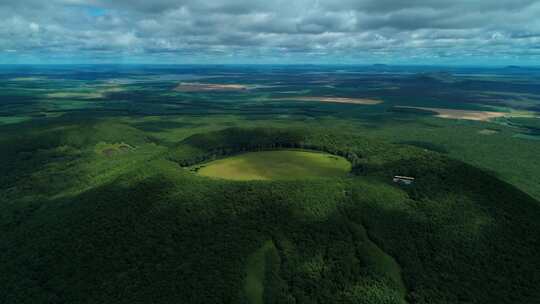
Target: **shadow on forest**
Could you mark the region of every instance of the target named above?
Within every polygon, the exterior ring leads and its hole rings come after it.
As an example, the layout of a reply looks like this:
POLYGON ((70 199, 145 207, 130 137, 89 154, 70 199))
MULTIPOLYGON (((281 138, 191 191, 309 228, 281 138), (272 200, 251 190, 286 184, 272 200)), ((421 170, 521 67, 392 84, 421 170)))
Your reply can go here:
POLYGON ((141 122, 132 124, 132 126, 143 131, 150 132, 158 132, 165 131, 170 129, 189 128, 193 128, 197 127, 204 126, 204 124, 196 123, 185 122, 167 121, 148 121, 146 122, 141 122))
POLYGON ((355 234, 342 211, 336 209, 342 192, 326 187, 311 194, 308 189, 317 189, 309 183, 239 183, 205 182, 201 179, 192 180, 176 179, 158 174, 130 184, 123 180, 88 191, 74 198, 48 202, 46 206, 19 220, 17 226, 4 222, 5 232, 1 243, 5 249, 1 257, 12 262, 0 264, 6 276, 1 281, 8 298, 40 302, 43 297, 57 301, 76 301, 81 299, 125 303, 143 299, 155 302, 169 303, 174 300, 188 303, 237 302, 244 278, 244 269, 247 257, 267 240, 273 240, 280 249, 281 267, 277 267, 276 282, 266 282, 275 289, 269 288, 264 297, 278 301, 289 297, 324 301, 352 296, 338 293, 342 288, 351 289, 357 284, 393 291, 395 287, 380 268, 358 255, 358 247, 350 246, 355 234), (306 266, 305 262, 314 259, 320 262, 306 266), (295 188, 293 196, 288 192, 295 188))
MULTIPOLYGON (((393 174, 402 174, 416 177, 415 185, 403 188, 412 200, 402 206, 373 210, 364 213, 363 221, 370 232, 386 251, 395 256, 404 269, 404 277, 410 290, 410 300, 414 302, 427 302, 447 297, 449 301, 493 303, 503 298, 507 299, 522 298, 534 300, 539 296, 536 285, 540 278, 535 270, 540 266, 540 259, 535 252, 540 249, 540 225, 536 219, 540 217, 540 205, 533 198, 482 170, 458 161, 438 157, 436 158, 416 158, 395 161, 365 168, 364 174, 386 178, 387 184, 393 174), (477 293, 465 287, 462 282, 474 282, 475 289, 487 291, 484 293, 477 293), (451 292, 435 293, 430 284, 451 292), (417 279, 427 277, 428 281, 417 279), (516 277, 522 278, 518 280, 509 279, 516 277), (497 289, 497 293, 487 292, 497 289), (492 280, 485 280, 486 276, 492 280)), ((365 204, 372 209, 374 204, 365 204)))

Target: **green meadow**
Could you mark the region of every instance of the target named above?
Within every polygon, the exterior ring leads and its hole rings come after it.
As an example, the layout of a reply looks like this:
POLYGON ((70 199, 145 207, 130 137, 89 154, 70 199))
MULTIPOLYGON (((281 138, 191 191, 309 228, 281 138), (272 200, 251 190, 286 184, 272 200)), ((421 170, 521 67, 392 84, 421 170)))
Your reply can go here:
POLYGON ((332 155, 324 153, 320 153, 304 151, 266 151, 262 152, 252 152, 226 158, 206 163, 195 168, 198 174, 209 177, 214 177, 235 180, 261 180, 284 179, 301 179, 313 177, 342 177, 347 175, 351 168, 350 163, 342 157, 332 155))
POLYGON ((275 266, 271 264, 272 260, 272 255, 276 256, 278 253, 272 241, 266 241, 262 247, 258 249, 248 257, 246 265, 246 274, 244 286, 245 297, 249 303, 258 304, 264 304, 264 290, 266 279, 267 267, 269 268, 275 266))

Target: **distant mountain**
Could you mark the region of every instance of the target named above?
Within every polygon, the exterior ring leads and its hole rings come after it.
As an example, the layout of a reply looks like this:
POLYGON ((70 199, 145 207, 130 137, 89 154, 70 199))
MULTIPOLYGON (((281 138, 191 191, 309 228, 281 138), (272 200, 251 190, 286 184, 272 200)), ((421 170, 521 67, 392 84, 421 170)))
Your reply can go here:
POLYGON ((445 82, 447 83, 456 81, 452 73, 445 71, 438 71, 436 72, 425 72, 417 73, 416 76, 417 79, 425 81, 430 81, 445 82))

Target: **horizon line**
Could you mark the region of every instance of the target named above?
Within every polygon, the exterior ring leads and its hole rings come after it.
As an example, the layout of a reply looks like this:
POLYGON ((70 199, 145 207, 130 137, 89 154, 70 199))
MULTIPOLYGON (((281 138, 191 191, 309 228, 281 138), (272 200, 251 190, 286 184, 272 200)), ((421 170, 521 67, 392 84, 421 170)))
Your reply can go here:
POLYGON ((379 63, 306 63, 224 63, 142 63, 82 63, 74 62, 72 63, 0 63, 0 66, 76 66, 74 65, 83 66, 149 66, 351 66, 374 67, 378 66, 383 67, 449 67, 474 68, 478 67, 495 68, 540 68, 540 64, 536 65, 510 64, 506 64, 502 65, 498 64, 438 64, 401 64, 379 63))

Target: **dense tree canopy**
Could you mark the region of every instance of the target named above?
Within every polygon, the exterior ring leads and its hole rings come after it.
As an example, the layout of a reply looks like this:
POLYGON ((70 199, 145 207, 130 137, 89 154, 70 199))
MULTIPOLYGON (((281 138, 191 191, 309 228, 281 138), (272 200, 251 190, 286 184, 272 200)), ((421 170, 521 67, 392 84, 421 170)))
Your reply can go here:
MULTIPOLYGON (((434 152, 410 146, 389 144, 351 134, 297 129, 261 128, 229 128, 224 130, 193 135, 155 153, 142 153, 149 140, 125 131, 122 138, 141 151, 105 161, 88 173, 95 185, 85 188, 86 180, 63 180, 54 175, 28 176, 26 180, 8 175, 1 193, 0 244, 0 302, 11 303, 251 303, 255 301, 246 281, 252 277, 264 288, 260 300, 271 303, 532 303, 540 298, 540 257, 536 254, 540 248, 540 206, 532 198, 484 171, 434 152), (241 152, 285 148, 321 150, 346 157, 354 166, 348 178, 325 178, 291 181, 256 181, 240 182, 203 178, 182 167, 241 152), (398 174, 416 177, 415 185, 403 186, 392 183, 392 176, 398 174), (62 195, 44 196, 51 181, 56 181, 62 195), (254 267, 263 269, 263 276, 250 276, 254 267), (118 174, 109 172, 113 160, 118 174)), ((70 137, 69 129, 41 141, 12 146, 4 154, 19 166, 25 154, 19 147, 55 147, 44 158, 68 157, 87 152, 76 149, 85 145, 85 137, 70 137)), ((32 166, 47 165, 34 158, 32 166)), ((107 142, 119 142, 112 133, 107 142)), ((62 168, 69 177, 69 168, 62 168)))

